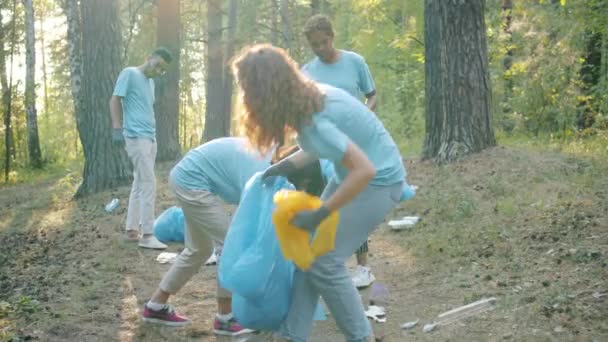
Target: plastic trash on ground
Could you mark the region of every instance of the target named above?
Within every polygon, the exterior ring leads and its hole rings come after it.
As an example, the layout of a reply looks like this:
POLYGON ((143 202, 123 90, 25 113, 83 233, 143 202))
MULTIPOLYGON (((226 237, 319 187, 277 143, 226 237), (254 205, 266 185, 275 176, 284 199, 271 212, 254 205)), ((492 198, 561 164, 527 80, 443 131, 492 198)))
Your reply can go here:
POLYGON ((339 213, 335 212, 322 221, 315 234, 310 244, 310 233, 291 224, 291 221, 297 213, 303 210, 313 210, 317 209, 323 204, 319 198, 300 191, 280 191, 274 197, 274 201, 277 207, 272 218, 276 228, 276 232, 284 257, 288 260, 293 260, 297 267, 303 270, 308 270, 316 258, 333 250, 335 246, 335 239, 337 228, 339 221, 339 213))

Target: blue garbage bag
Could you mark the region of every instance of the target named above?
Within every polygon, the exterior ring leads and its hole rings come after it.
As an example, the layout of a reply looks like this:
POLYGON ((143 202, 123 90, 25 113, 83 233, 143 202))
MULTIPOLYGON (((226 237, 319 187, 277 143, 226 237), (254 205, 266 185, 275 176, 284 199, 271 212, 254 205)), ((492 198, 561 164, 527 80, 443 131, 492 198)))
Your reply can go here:
POLYGON ((400 199, 401 202, 408 200, 415 196, 416 192, 416 188, 406 183, 404 183, 403 190, 400 199))
POLYGON ((233 314, 242 326, 260 330, 276 330, 284 319, 289 309, 293 276, 296 267, 283 257, 271 218, 274 208, 273 195, 281 189, 295 189, 284 177, 277 177, 272 184, 264 184, 261 179, 262 173, 258 173, 249 180, 241 197, 240 203, 235 213, 225 239, 219 266, 219 278, 221 286, 231 291, 233 296, 232 301, 233 314))
POLYGON ((164 211, 154 222, 154 234, 157 239, 163 242, 184 242, 184 237, 185 223, 183 210, 179 207, 173 206, 164 211))

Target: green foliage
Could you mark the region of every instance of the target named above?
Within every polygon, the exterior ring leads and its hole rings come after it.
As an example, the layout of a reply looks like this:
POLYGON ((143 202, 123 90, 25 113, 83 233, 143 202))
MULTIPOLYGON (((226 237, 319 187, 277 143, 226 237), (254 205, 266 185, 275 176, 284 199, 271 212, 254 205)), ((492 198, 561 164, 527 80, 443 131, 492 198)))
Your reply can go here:
MULTIPOLYGON (((563 1, 557 4, 552 1, 515 1, 511 15, 512 19, 509 32, 505 32, 505 12, 500 9, 500 2, 490 2, 487 16, 491 73, 495 100, 494 106, 495 120, 500 128, 507 132, 518 129, 538 136, 541 132, 550 132, 563 137, 570 135, 576 130, 583 112, 592 108, 596 123, 605 126, 603 118, 607 112, 605 70, 599 83, 593 86, 590 92, 585 91, 585 86, 581 81, 581 69, 586 62, 586 37, 591 32, 604 33, 608 24, 608 5, 600 1, 569 2, 563 1), (506 63, 511 65, 510 69, 505 68, 506 63), (508 50, 512 52, 512 56, 507 55, 508 50)), ((604 60, 608 51, 605 45, 604 50, 604 60)))

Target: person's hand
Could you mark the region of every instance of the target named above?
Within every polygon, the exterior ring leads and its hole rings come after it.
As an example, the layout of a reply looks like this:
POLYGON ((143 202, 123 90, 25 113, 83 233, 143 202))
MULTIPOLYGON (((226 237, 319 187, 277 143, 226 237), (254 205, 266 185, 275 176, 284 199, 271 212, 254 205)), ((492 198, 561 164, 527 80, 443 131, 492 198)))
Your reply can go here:
POLYGON ((329 209, 323 205, 319 209, 313 210, 304 210, 296 214, 295 217, 291 220, 291 224, 306 231, 313 232, 319 225, 330 213, 329 209))
POLYGON ((290 161, 286 159, 272 165, 266 169, 262 175, 262 180, 265 181, 270 177, 281 176, 286 176, 296 170, 295 165, 290 161))
POLYGON ((124 146, 125 142, 125 140, 122 132, 122 128, 114 128, 112 132, 112 143, 117 146, 121 147, 124 146))

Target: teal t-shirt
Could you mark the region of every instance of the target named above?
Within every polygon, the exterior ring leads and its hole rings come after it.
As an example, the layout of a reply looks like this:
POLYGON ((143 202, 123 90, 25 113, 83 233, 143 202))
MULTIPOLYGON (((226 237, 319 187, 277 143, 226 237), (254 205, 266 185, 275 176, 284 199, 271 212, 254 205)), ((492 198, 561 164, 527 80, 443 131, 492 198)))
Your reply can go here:
POLYGON ((247 145, 245 138, 226 137, 212 140, 188 152, 183 158, 172 170, 170 174, 170 179, 180 187, 191 190, 205 190, 217 195, 226 202, 232 204, 238 204, 243 190, 248 180, 257 172, 264 171, 270 164, 272 153, 262 156, 247 145))
POLYGON ((324 107, 321 111, 313 114, 311 122, 302 126, 299 130, 297 140, 302 150, 312 154, 317 158, 330 160, 333 164, 336 172, 336 180, 339 184, 345 177, 348 172, 341 162, 344 156, 348 142, 351 141, 365 153, 376 169, 376 176, 369 184, 383 186, 396 184, 404 181, 405 172, 399 150, 389 133, 374 113, 368 109, 365 105, 342 90, 328 85, 320 84, 319 86, 325 94, 324 107))
POLYGON ((315 81, 333 86, 344 90, 356 98, 362 100, 365 95, 375 91, 375 85, 370 71, 363 57, 354 52, 342 50, 340 50, 340 57, 336 62, 331 64, 326 64, 316 57, 302 67, 302 72, 315 81))
POLYGON ((120 72, 112 95, 122 97, 123 121, 123 135, 128 138, 147 138, 155 140, 155 119, 153 106, 155 101, 154 88, 154 81, 148 78, 136 67, 127 67, 120 72))

